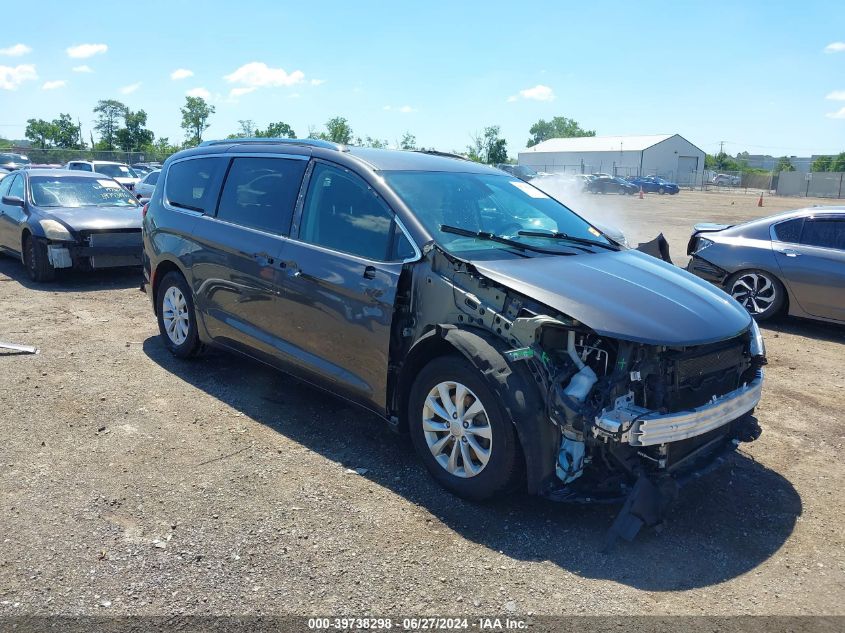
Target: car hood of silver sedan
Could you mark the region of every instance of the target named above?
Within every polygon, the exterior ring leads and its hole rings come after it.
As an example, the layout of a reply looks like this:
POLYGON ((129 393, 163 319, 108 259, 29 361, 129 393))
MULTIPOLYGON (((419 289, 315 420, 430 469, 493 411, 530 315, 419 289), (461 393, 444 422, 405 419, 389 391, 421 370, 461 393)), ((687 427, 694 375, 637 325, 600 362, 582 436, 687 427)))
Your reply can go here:
POLYGON ((44 216, 57 219, 74 231, 113 229, 140 229, 142 222, 142 206, 124 207, 97 207, 60 208, 42 207, 38 208, 44 216))
POLYGON ((727 339, 739 335, 750 326, 750 316, 740 305, 721 290, 681 269, 635 250, 625 250, 585 255, 471 262, 479 272, 494 281, 532 298, 583 323, 603 336, 644 343, 675 346, 704 344, 727 339))

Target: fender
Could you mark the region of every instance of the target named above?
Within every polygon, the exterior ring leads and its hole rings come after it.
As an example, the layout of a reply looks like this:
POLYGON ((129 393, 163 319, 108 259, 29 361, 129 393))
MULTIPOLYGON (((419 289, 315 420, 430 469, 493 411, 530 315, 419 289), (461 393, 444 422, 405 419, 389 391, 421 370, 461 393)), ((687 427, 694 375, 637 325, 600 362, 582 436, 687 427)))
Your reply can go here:
POLYGON ((503 354, 509 347, 506 342, 483 330, 458 328, 454 325, 439 325, 430 334, 439 337, 464 356, 484 377, 493 391, 498 395, 515 426, 525 459, 527 487, 529 494, 537 494, 541 492, 545 481, 554 476, 555 462, 560 443, 560 433, 558 427, 545 418, 545 400, 526 364, 518 362, 509 364, 503 354))

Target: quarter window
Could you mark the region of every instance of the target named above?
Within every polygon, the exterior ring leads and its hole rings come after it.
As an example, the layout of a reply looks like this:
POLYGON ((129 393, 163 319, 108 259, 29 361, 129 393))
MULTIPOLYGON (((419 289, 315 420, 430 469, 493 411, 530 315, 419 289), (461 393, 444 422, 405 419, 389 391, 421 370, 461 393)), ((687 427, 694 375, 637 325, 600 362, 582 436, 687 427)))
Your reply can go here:
MULTIPOLYGON (((323 164, 317 164, 311 177, 300 230, 300 238, 307 242, 377 261, 396 259, 395 255, 400 252, 399 247, 394 247, 394 235, 395 225, 392 212, 365 183, 348 172, 323 164)), ((401 251, 407 251, 410 245, 401 246, 401 251)))
POLYGON ((217 213, 217 218, 236 224, 277 234, 286 234, 290 226, 293 210, 296 202, 307 161, 276 158, 234 158, 224 185, 217 213))
POLYGON ((809 219, 805 222, 803 231, 801 235, 801 243, 805 245, 842 250, 845 250, 845 221, 833 219, 809 219))
POLYGON ((179 208, 207 213, 214 210, 218 190, 217 186, 226 164, 226 159, 209 157, 184 160, 171 165, 167 173, 165 194, 168 204, 179 208))

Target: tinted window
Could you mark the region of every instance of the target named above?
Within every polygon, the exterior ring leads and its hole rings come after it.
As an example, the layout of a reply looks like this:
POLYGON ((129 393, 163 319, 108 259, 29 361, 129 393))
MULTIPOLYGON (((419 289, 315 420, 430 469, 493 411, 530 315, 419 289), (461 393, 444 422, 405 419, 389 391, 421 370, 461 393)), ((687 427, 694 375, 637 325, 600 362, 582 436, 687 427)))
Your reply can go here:
POLYGON ((92 166, 88 164, 84 163, 73 163, 70 166, 71 171, 72 170, 89 171, 93 171, 92 166))
POLYGON ((232 163, 224 185, 217 213, 217 218, 237 224, 277 234, 286 234, 289 229, 294 208, 307 162, 303 160, 272 158, 235 158, 232 163))
POLYGON ((226 159, 218 158, 199 158, 185 160, 172 164, 169 168, 165 182, 167 202, 175 207, 204 212, 212 212, 215 207, 217 196, 217 185, 226 164, 226 159))
POLYGON ((148 175, 145 179, 145 183, 151 185, 155 185, 157 182, 160 174, 161 173, 157 171, 149 174, 148 175))
POLYGON ((369 187, 361 180, 347 172, 319 163, 315 168, 310 182, 300 230, 300 238, 305 241, 370 259, 382 261, 390 259, 393 240, 393 214, 369 187))
POLYGON ((11 184, 8 195, 14 197, 24 198, 24 180, 22 176, 17 176, 11 184))
POLYGON ((110 164, 95 164, 95 171, 102 174, 107 175, 113 178, 133 178, 138 177, 136 173, 125 165, 117 164, 110 164))
POLYGON ((803 217, 794 219, 779 223, 774 228, 775 234, 778 240, 783 242, 798 243, 801 235, 801 231, 804 221, 803 217))
POLYGON ((12 182, 16 177, 15 175, 10 176, 0 175, 0 197, 8 195, 8 191, 10 186, 12 182))
POLYGON ((805 222, 801 238, 801 243, 805 245, 845 250, 845 220, 825 219, 809 219, 805 222))

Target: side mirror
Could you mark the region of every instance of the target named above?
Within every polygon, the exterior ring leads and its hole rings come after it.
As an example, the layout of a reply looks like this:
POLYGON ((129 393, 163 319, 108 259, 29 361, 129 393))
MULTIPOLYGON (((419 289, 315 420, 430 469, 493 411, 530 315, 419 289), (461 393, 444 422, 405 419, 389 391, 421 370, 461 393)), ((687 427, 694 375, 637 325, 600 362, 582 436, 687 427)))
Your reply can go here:
POLYGON ((24 207, 24 200, 17 196, 2 196, 2 203, 6 205, 13 206, 24 207))

